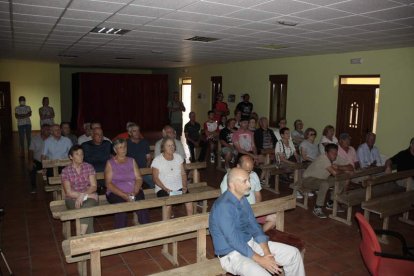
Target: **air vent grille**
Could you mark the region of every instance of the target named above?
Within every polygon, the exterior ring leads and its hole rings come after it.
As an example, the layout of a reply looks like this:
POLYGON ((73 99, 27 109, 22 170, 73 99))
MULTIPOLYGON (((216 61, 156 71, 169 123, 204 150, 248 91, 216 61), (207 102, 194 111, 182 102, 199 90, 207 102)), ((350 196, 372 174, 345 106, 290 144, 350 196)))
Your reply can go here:
POLYGON ((203 42, 208 42, 220 40, 217 38, 205 37, 199 36, 195 36, 187 39, 184 39, 190 41, 203 42))

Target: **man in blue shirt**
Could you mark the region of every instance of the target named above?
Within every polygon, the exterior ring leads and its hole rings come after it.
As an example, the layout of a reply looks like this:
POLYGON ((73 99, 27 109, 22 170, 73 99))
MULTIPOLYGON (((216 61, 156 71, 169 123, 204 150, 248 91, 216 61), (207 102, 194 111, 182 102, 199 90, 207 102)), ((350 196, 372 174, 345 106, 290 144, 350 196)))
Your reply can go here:
POLYGON ((228 190, 219 197, 215 202, 211 210, 209 220, 209 228, 213 241, 215 253, 217 255, 224 270, 235 275, 269 275, 282 272, 282 266, 286 275, 299 276, 305 275, 303 263, 299 251, 294 247, 280 243, 268 241, 268 238, 257 223, 254 215, 249 203, 245 197, 249 192, 251 187, 248 173, 240 168, 233 168, 228 175, 228 190))

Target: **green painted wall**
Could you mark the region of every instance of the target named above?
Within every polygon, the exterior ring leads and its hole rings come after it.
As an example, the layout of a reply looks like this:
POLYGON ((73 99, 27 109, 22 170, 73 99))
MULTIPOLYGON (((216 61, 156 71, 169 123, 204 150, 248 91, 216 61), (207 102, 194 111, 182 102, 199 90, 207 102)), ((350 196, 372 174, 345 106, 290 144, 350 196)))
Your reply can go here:
POLYGON ((288 74, 287 120, 290 127, 296 118, 300 118, 304 121, 305 127, 311 126, 317 129, 319 137, 324 126, 328 124, 335 125, 336 119, 337 97, 338 89, 337 84, 339 75, 377 74, 381 75, 380 97, 377 132, 377 145, 383 153, 389 156, 401 149, 408 147, 410 138, 414 136, 414 126, 411 120, 414 116, 414 48, 403 48, 382 50, 285 58, 200 66, 170 70, 170 91, 178 89, 178 79, 184 77, 192 77, 192 109, 197 112, 199 121, 204 121, 208 110, 211 106, 211 76, 223 76, 223 89, 225 100, 229 94, 236 94, 236 103, 228 105, 232 111, 243 93, 249 93, 256 112, 263 116, 269 116, 269 75, 288 74), (363 58, 363 64, 357 65, 350 65, 350 58, 363 58), (198 96, 200 92, 202 96, 200 100, 198 96))
POLYGON ((132 74, 151 74, 153 71, 146 69, 130 69, 112 68, 80 67, 60 66, 60 77, 61 83, 60 88, 61 92, 62 114, 62 121, 70 121, 72 112, 72 74, 82 72, 107 73, 111 73, 132 74))
POLYGON ((50 101, 50 106, 54 107, 55 115, 55 122, 60 122, 61 118, 60 84, 59 68, 59 64, 53 63, 18 60, 8 60, 4 59, 0 61, 0 81, 10 82, 11 88, 11 95, 12 117, 13 130, 17 132, 17 123, 14 114, 14 109, 18 104, 18 96, 25 96, 27 104, 31 107, 32 111, 31 121, 33 130, 40 130, 40 119, 38 110, 42 105, 41 101, 43 97, 48 96, 50 101))

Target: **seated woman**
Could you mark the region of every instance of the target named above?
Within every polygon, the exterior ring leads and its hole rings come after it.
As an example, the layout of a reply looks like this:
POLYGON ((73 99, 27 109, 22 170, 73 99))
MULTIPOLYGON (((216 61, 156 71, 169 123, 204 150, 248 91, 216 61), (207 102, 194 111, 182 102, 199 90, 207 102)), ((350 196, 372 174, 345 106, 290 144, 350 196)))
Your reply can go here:
POLYGON ((319 156, 319 152, 318 145, 314 143, 317 133, 315 129, 311 128, 307 128, 304 133, 304 136, 305 140, 301 143, 299 147, 299 151, 301 156, 302 162, 312 162, 319 156))
MULTIPOLYGON (((95 171, 92 165, 84 162, 83 161, 84 154, 81 145, 75 145, 70 148, 68 155, 72 163, 63 169, 61 176, 63 187, 65 194, 65 202, 67 209, 75 209, 91 207, 98 205, 98 196, 96 192, 97 186, 95 171)), ((94 232, 93 217, 88 218, 84 218, 80 220, 81 228, 81 234, 88 234, 94 232)))
MULTIPOLYGON (((180 155, 175 152, 175 140, 165 136, 161 143, 161 154, 154 159, 151 166, 153 170, 153 179, 156 185, 155 190, 157 197, 163 197, 175 195, 184 194, 188 192, 187 183, 187 179, 183 163, 184 161, 180 155)), ((193 206, 191 201, 187 203, 185 203, 187 215, 193 215, 193 206)), ((171 206, 167 206, 167 218, 171 218, 171 206)))
POLYGON ((256 119, 254 117, 250 117, 249 121, 248 128, 250 131, 255 132, 256 130, 256 119))
POLYGON ((300 161, 298 154, 297 154, 293 143, 291 139, 290 138, 290 132, 289 128, 284 128, 280 129, 280 133, 281 139, 276 144, 275 151, 276 159, 280 161, 283 165, 283 163, 288 164, 292 164, 296 163, 300 161))
POLYGON ((301 142, 306 138, 304 138, 303 125, 304 127, 302 120, 298 119, 299 120, 295 120, 294 125, 294 129, 291 134, 293 142, 296 148, 298 149, 301 142))
POLYGON ((335 130, 333 126, 331 125, 327 125, 323 130, 323 135, 321 138, 319 145, 319 150, 321 154, 324 154, 325 152, 325 146, 329 144, 338 144, 338 140, 335 136, 335 130))
MULTIPOLYGON (((116 155, 107 161, 105 169, 105 181, 107 189, 106 197, 109 203, 113 204, 143 200, 145 199, 144 193, 142 189, 142 183, 143 181, 138 167, 134 159, 126 156, 127 150, 127 145, 126 140, 121 138, 114 141, 113 144, 113 148, 116 155)), ((122 228, 127 226, 127 213, 117 213, 115 216, 115 228, 122 228)), ((147 209, 137 211, 138 220, 140 224, 149 223, 149 214, 147 209)))

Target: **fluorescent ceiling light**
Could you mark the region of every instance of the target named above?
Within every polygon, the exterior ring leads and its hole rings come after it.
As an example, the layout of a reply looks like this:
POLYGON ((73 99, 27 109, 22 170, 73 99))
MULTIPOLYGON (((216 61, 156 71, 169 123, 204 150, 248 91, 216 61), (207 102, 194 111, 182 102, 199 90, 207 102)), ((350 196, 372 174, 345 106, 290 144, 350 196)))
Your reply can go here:
POLYGON ((117 28, 99 27, 95 27, 89 32, 93 33, 102 34, 118 35, 122 35, 130 31, 130 30, 123 29, 117 28))

